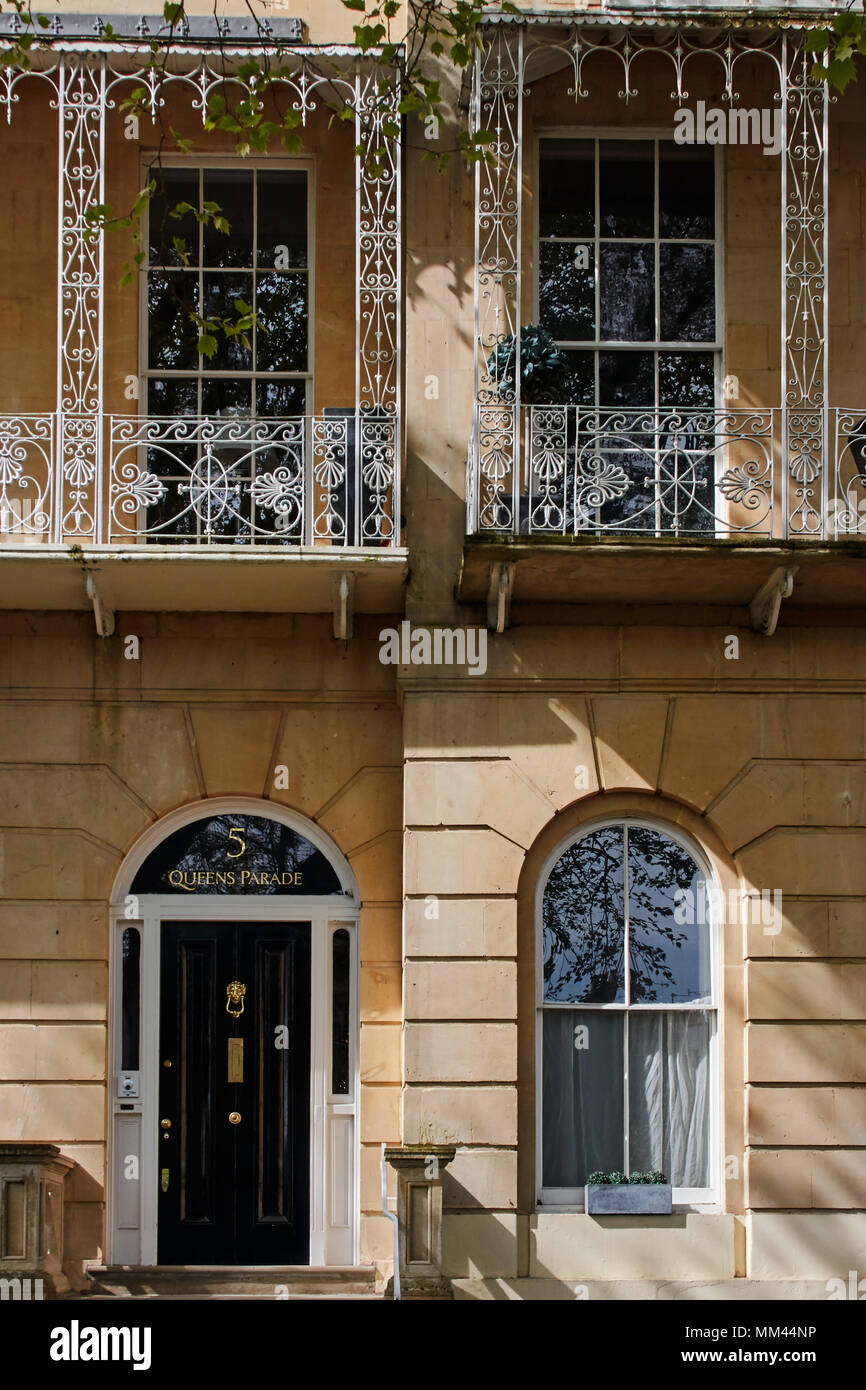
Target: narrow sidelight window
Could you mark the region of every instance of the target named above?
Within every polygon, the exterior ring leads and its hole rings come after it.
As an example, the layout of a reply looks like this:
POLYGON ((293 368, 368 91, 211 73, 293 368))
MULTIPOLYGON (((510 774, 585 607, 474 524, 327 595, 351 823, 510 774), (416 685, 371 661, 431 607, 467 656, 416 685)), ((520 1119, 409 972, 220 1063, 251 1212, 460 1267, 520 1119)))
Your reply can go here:
POLYGON ((350 1091, 350 939, 348 931, 341 928, 332 934, 332 1095, 349 1095, 350 1091))
POLYGON ((122 1014, 121 1071, 137 1071, 140 1067, 140 958, 141 937, 138 928, 130 927, 124 929, 122 935, 122 1014))

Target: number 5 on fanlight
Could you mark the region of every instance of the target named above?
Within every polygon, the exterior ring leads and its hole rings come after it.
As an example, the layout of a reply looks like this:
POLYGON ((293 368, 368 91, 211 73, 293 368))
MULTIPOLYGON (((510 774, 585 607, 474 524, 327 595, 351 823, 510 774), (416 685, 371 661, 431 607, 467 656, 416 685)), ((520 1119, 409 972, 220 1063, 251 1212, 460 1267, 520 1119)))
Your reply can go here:
POLYGON ((236 858, 244 855, 246 847, 240 828, 231 828, 228 834, 228 839, 240 845, 236 853, 227 852, 227 858, 236 858))

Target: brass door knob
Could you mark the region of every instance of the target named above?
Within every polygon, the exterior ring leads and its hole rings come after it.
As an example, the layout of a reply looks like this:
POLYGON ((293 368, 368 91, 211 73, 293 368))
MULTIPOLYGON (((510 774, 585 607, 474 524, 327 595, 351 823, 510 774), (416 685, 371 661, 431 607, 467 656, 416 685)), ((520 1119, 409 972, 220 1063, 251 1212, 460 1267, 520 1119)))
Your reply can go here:
POLYGON ((229 1114, 229 1123, 236 1125, 240 1123, 242 1118, 239 1112, 234 1111, 229 1114))
POLYGON ((163 1130, 169 1130, 172 1123, 170 1119, 165 1118, 160 1121, 160 1125, 163 1130))

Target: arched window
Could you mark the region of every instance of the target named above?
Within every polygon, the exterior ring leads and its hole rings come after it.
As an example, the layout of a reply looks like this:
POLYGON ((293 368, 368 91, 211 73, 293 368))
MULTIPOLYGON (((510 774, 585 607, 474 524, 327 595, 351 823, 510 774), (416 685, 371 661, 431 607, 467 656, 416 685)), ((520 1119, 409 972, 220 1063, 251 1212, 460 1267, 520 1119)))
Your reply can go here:
POLYGON ((635 820, 597 825, 558 850, 541 888, 538 984, 541 1097, 540 1196, 543 1204, 581 1204, 584 1184, 592 1171, 665 1172, 678 1202, 711 1200, 714 1179, 716 985, 708 871, 678 834, 635 820))

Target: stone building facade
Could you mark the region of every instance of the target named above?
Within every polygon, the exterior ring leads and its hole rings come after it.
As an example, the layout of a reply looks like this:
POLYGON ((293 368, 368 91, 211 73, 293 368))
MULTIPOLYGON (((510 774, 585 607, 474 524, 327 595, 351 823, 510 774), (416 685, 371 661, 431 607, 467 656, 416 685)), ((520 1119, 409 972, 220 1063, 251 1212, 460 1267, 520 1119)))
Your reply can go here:
MULTIPOLYGON (((56 1288, 197 1264, 355 1271, 382 1286, 393 1270, 394 1234, 381 1191, 403 1226, 406 1266, 460 1298, 737 1297, 825 1298, 865 1267, 863 1086, 866 1082, 866 695, 864 543, 864 102, 855 88, 834 104, 807 83, 798 10, 687 17, 672 9, 600 12, 555 4, 486 18, 472 84, 445 75, 452 122, 433 134, 411 119, 384 175, 356 161, 351 132, 328 122, 325 86, 310 99, 300 156, 237 158, 231 136, 203 133, 194 80, 214 40, 193 30, 165 92, 164 121, 191 143, 163 167, 253 202, 248 246, 226 257, 200 234, 197 289, 219 313, 250 283, 268 311, 274 347, 198 361, 159 286, 184 268, 151 244, 144 268, 122 289, 123 235, 88 240, 80 215, 89 197, 125 208, 154 162, 159 125, 122 107, 140 57, 75 20, 7 94, 4 306, 0 563, 0 1166, 3 1273, 49 1268, 22 1236, 37 1184, 60 1184, 64 1228, 56 1288), (672 1214, 595 1216, 584 1208, 583 1183, 600 1133, 602 1168, 668 1168, 672 1214), (696 102, 786 115, 775 153, 755 142, 679 147, 673 113, 696 102), (536 322, 570 355, 571 386, 552 406, 490 357, 536 322), (244 1246, 247 1197, 208 1187, 214 1154, 260 1165, 253 1227, 292 1227, 300 1245, 244 1246), (498 134, 496 164, 437 172, 423 152, 451 145, 468 106, 498 134), (252 928, 262 933, 247 1017, 232 1014, 221 969, 241 972, 252 928), (310 304, 308 322, 275 291, 274 240, 310 304), (183 1223, 199 1198, 216 1242, 202 1259, 183 1223), (440 662, 418 660, 420 632, 453 634, 440 662), (37 1144, 53 1144, 74 1167, 44 1179, 37 1144), (254 844, 263 858, 236 894, 226 886, 254 844), (685 885, 705 893, 707 914, 677 916, 685 885), (294 1144, 292 1179, 260 1175, 294 1144), (397 1171, 421 1155, 430 1160, 398 1193, 397 1171), (404 636, 394 661, 382 660, 385 631, 404 636), (229 396, 252 387, 254 419, 229 396), (266 1038, 288 1020, 286 1052, 266 1038), (653 384, 629 397, 644 362, 653 384), (261 404, 279 380, 281 409, 261 404)), ((363 106, 371 64, 352 50, 352 17, 336 1, 298 2, 297 73, 324 70, 363 106)), ((230 30, 236 62, 256 44, 230 30)))

